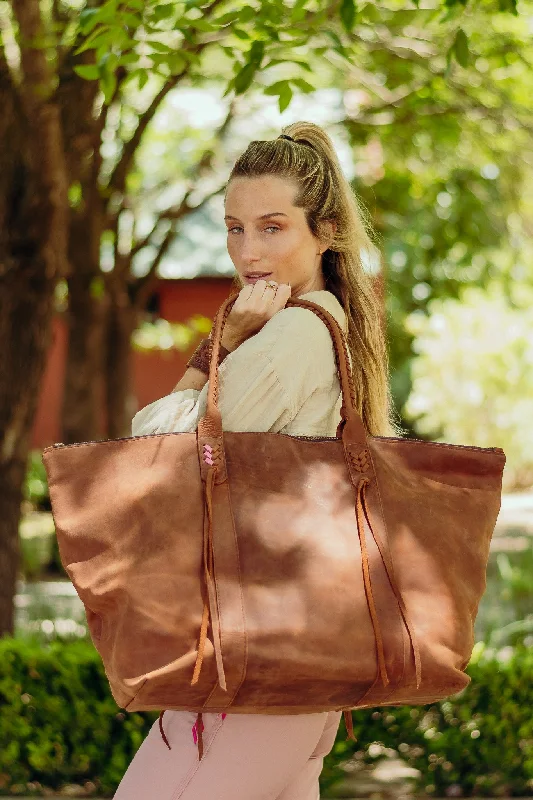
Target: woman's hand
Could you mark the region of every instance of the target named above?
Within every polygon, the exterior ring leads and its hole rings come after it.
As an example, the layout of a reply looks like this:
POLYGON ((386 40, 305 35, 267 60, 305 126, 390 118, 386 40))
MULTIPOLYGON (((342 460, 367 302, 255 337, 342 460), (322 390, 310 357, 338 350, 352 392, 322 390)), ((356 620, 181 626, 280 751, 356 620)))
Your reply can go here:
POLYGON ((258 332, 271 317, 285 306, 287 301, 291 295, 291 288, 289 284, 277 284, 277 289, 268 287, 264 279, 260 279, 253 284, 243 287, 237 297, 226 320, 223 330, 221 344, 230 351, 235 349, 248 338, 258 332))

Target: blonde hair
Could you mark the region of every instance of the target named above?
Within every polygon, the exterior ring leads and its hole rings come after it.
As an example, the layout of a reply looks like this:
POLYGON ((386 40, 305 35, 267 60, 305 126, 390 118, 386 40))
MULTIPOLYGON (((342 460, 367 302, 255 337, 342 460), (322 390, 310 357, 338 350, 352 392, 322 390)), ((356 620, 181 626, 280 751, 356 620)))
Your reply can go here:
MULTIPOLYGON (((319 238, 324 220, 333 220, 337 223, 334 238, 322 257, 322 269, 326 288, 336 296, 345 311, 348 326, 347 343, 351 359, 356 406, 368 433, 374 436, 402 436, 403 432, 394 419, 394 411, 389 382, 389 366, 385 330, 381 321, 382 303, 375 290, 372 277, 363 268, 361 254, 363 250, 369 254, 375 248, 371 238, 375 238, 368 213, 357 199, 342 171, 333 143, 324 129, 314 123, 302 121, 288 125, 282 133, 295 139, 256 140, 251 142, 235 163, 228 179, 228 185, 232 178, 275 175, 294 180, 300 188, 293 204, 303 208, 311 232, 319 238)), ((234 288, 241 290, 242 285, 237 274, 234 279, 234 288)))

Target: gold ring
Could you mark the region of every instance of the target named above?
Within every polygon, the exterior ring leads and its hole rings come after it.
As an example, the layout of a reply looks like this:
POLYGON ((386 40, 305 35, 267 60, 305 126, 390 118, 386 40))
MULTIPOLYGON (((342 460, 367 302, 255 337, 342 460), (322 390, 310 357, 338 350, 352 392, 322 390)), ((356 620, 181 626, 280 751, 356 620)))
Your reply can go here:
POLYGON ((271 280, 266 282, 266 286, 270 288, 277 289, 278 284, 274 281, 271 280))

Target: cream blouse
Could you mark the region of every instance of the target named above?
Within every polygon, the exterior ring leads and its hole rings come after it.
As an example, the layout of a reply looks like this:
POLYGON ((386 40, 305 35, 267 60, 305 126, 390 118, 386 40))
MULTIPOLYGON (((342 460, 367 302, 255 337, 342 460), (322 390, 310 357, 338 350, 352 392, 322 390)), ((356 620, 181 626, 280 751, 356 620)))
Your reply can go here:
MULTIPOLYGON (((282 432, 290 435, 335 436, 340 417, 341 400, 340 385, 336 369, 333 343, 326 325, 309 308, 285 307, 276 313, 257 333, 246 340, 223 360, 219 368, 219 393, 218 406, 221 413, 223 430, 231 431, 282 432)), ((132 421, 132 435, 172 432, 193 432, 205 412, 209 381, 200 389, 178 390, 151 403, 137 412, 132 421)), ((346 315, 337 298, 329 290, 315 290, 299 296, 321 305, 333 315, 346 333, 346 315)))

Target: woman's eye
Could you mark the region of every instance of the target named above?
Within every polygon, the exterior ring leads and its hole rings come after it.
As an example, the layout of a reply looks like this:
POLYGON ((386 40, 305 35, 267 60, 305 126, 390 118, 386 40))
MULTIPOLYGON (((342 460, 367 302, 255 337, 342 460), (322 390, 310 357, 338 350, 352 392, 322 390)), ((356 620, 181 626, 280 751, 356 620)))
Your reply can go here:
MULTIPOLYGON (((234 227, 227 229, 228 233, 232 233, 235 231, 241 231, 243 230, 241 226, 234 226, 234 227)), ((271 230, 278 231, 281 229, 277 226, 268 226, 263 230, 271 230)))

